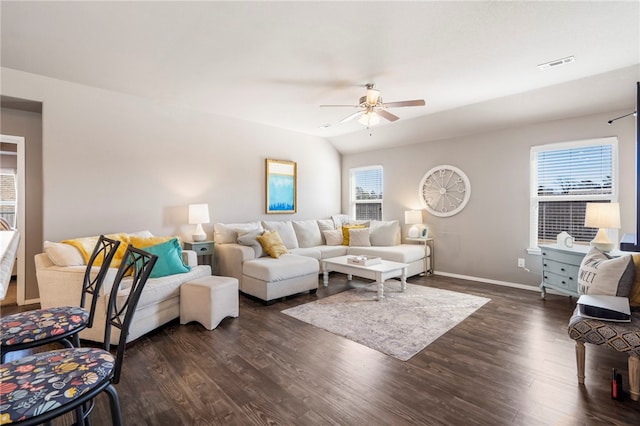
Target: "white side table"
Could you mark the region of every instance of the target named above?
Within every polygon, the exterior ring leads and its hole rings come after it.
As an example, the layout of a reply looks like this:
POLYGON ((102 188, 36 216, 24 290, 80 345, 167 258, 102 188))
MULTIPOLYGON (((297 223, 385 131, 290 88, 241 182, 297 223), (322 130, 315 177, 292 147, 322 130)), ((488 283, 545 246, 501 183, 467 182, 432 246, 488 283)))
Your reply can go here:
POLYGON ((425 273, 421 274, 421 277, 428 273, 429 275, 433 275, 434 271, 434 238, 413 238, 407 237, 405 241, 420 242, 424 244, 425 251, 424 266, 425 273), (427 267, 427 258, 429 258, 429 267, 427 267))

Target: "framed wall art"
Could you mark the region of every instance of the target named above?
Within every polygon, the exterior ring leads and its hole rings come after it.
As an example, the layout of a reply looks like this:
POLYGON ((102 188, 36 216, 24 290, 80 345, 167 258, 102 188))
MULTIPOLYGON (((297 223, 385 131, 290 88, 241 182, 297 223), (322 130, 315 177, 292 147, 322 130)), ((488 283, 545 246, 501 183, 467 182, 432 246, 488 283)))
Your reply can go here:
POLYGON ((280 160, 266 159, 266 214, 272 214, 295 213, 297 206, 297 167, 296 162, 280 160))

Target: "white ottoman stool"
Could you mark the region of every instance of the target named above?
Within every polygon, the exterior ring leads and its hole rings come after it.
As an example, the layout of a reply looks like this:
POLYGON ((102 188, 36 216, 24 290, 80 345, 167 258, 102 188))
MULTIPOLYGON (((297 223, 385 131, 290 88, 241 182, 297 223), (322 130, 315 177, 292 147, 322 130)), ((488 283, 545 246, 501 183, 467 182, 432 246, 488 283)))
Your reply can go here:
POLYGON ((180 323, 185 324, 191 321, 197 321, 209 330, 213 330, 226 317, 238 317, 239 313, 238 286, 238 282, 237 278, 218 276, 207 276, 190 281, 181 285, 180 290, 180 323))

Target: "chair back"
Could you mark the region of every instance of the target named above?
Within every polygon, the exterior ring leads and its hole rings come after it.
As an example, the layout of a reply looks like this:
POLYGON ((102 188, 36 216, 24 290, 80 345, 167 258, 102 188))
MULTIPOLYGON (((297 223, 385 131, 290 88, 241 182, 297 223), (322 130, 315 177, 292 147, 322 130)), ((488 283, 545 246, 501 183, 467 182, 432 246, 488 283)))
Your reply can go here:
POLYGON ((118 384, 126 345, 126 340, 130 326, 133 320, 137 305, 144 287, 157 260, 157 256, 129 245, 119 268, 110 294, 106 318, 104 342, 104 349, 110 351, 111 333, 112 327, 118 328, 120 332, 117 350, 112 383, 118 384), (131 278, 131 284, 128 288, 128 295, 119 302, 118 297, 119 289, 124 277, 131 278))
POLYGON ((114 240, 101 235, 88 262, 84 275, 80 306, 85 309, 88 296, 91 298, 90 303, 89 316, 87 328, 91 328, 93 324, 97 303, 100 296, 100 291, 104 280, 113 258, 120 244, 120 241, 114 240), (97 260, 102 260, 98 273, 92 278, 92 270, 97 260))

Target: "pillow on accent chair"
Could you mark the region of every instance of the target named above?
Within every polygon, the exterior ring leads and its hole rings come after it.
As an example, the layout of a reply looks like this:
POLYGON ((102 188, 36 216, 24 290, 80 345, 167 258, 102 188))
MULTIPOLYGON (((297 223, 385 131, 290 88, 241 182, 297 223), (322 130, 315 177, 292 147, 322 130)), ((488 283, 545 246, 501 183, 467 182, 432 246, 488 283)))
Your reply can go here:
POLYGON ((580 294, 599 295, 604 295, 624 297, 629 297, 633 283, 635 271, 635 267, 631 255, 627 255, 615 258, 611 258, 596 248, 592 248, 583 259, 579 268, 578 281, 578 291, 580 294))
POLYGON ((337 229, 335 230, 326 230, 322 231, 324 238, 326 242, 326 245, 331 246, 337 246, 342 245, 344 237, 342 231, 337 229))
POLYGON ((253 248, 255 254, 255 258, 259 258, 265 256, 261 243, 258 241, 258 237, 262 234, 262 232, 256 231, 249 231, 251 232, 243 233, 239 234, 237 240, 238 244, 248 246, 253 248))
POLYGON ((146 247, 141 250, 143 250, 158 256, 156 263, 150 274, 150 278, 157 278, 170 275, 189 272, 192 268, 184 264, 182 257, 182 249, 177 238, 173 238, 168 241, 159 244, 146 247))
POLYGON ((349 246, 369 247, 371 246, 369 232, 369 228, 350 228, 349 231, 349 246))
POLYGON ((279 235, 278 231, 266 231, 261 235, 256 238, 260 243, 265 252, 272 258, 279 258, 283 254, 289 253, 287 249, 279 235))

